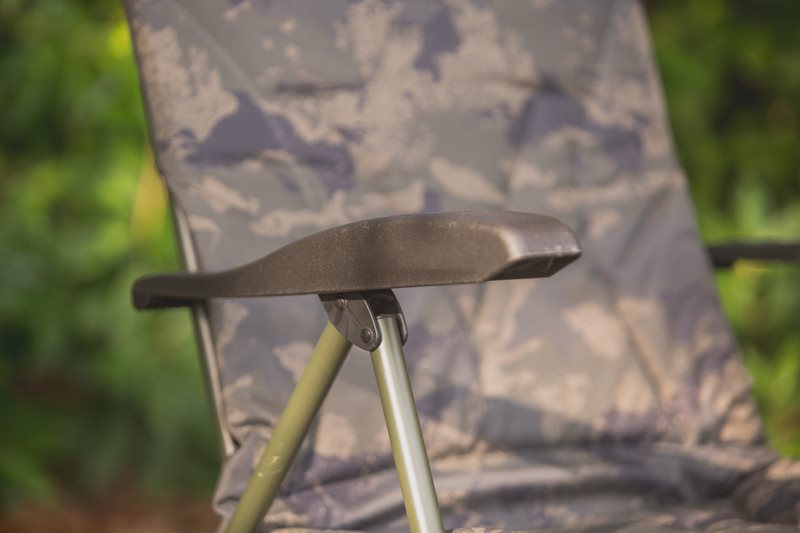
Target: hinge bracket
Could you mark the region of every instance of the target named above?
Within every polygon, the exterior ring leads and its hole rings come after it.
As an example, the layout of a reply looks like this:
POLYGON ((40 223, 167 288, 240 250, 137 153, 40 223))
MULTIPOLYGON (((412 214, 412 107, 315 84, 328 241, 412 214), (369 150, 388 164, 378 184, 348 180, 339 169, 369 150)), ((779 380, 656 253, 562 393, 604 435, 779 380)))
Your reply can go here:
POLYGON ((329 320, 340 333, 352 344, 367 351, 371 352, 378 348, 383 340, 377 321, 380 317, 392 316, 396 319, 403 344, 407 341, 408 334, 407 325, 401 308, 397 299, 392 290, 383 290, 327 294, 319 295, 329 320))

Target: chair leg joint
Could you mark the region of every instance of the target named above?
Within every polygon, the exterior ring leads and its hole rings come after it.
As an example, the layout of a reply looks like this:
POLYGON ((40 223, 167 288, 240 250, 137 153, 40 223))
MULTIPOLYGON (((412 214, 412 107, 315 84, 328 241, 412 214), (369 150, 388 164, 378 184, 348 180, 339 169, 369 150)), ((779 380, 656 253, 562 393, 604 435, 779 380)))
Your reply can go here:
POLYGON ((354 345, 369 352, 376 350, 381 344, 383 340, 383 335, 378 323, 378 318, 390 316, 395 318, 400 334, 402 343, 405 344, 408 336, 406 321, 399 303, 392 290, 379 290, 373 291, 328 294, 319 295, 330 322, 346 339, 354 345))

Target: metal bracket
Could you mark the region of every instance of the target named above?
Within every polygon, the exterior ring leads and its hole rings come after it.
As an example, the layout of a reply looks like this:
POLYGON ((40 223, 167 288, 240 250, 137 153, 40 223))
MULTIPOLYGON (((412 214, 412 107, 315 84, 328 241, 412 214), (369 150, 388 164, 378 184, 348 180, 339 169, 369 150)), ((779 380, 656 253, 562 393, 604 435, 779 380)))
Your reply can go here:
POLYGON ((389 316, 394 317, 397 322, 403 345, 406 341, 408 336, 407 325, 400 305, 392 290, 380 290, 360 292, 325 294, 319 295, 329 320, 340 333, 352 344, 367 351, 372 352, 380 346, 382 341, 382 334, 377 322, 378 318, 389 316))

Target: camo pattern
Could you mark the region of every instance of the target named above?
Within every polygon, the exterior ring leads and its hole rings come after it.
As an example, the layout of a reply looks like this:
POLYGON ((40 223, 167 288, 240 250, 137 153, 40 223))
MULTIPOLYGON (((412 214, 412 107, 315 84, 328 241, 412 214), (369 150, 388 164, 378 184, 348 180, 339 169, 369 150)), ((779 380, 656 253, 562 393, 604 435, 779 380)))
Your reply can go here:
MULTIPOLYGON (((529 531, 607 523, 620 517, 654 516, 651 529, 726 530, 732 520, 775 520, 796 525, 800 472, 766 448, 746 375, 714 290, 708 262, 699 241, 684 178, 675 157, 641 5, 632 0, 301 0, 127 0, 158 163, 176 205, 186 212, 202 269, 222 269, 253 260, 300 237, 341 223, 390 214, 485 208, 536 212, 558 217, 576 230, 585 251, 582 259, 551 279, 397 290, 410 327, 407 359, 447 527, 488 527, 529 531), (668 514, 667 508, 733 498, 736 510, 668 514)), ((264 526, 399 531, 404 529, 403 508, 373 376, 366 353, 352 351, 264 526)), ((215 301, 209 305, 227 416, 222 422, 238 446, 224 464, 215 496, 216 510, 230 514, 325 321, 321 306, 314 296, 215 301)))
MULTIPOLYGON (((448 531, 454 533, 677 533, 700 532, 729 533, 788 533, 797 531, 795 527, 772 524, 757 524, 742 520, 738 513, 725 504, 717 503, 704 506, 687 506, 673 507, 650 513, 636 513, 621 520, 601 521, 581 526, 554 529, 500 530, 492 528, 456 528, 448 531)), ((317 530, 293 528, 281 528, 273 533, 335 533, 331 530, 317 530)), ((348 533, 339 529, 337 533, 348 533)))

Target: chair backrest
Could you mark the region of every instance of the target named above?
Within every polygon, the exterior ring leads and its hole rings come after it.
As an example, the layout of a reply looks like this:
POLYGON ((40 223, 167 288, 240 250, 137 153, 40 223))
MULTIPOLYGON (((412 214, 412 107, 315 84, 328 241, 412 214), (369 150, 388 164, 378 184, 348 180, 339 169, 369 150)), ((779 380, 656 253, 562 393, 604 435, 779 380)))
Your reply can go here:
MULTIPOLYGON (((179 209, 185 212, 201 269, 221 269, 254 259, 306 234, 354 220, 399 213, 487 208, 537 212, 561 218, 577 232, 585 250, 582 259, 551 279, 397 291, 410 327, 407 357, 445 516, 467 518, 496 492, 516 493, 566 482, 534 465, 614 464, 612 479, 656 479, 665 471, 640 465, 638 474, 619 466, 621 460, 580 455, 594 449, 688 449, 693 446, 756 442, 761 438, 759 421, 748 395, 749 386, 714 291, 708 261, 699 242, 685 181, 674 153, 642 9, 636 0, 230 0, 127 0, 159 168, 179 209)), ((344 367, 270 521, 275 524, 362 526, 403 515, 372 371, 363 353, 353 352, 344 367)), ((224 465, 216 505, 229 510, 325 323, 321 307, 314 296, 210 302, 209 309, 228 427, 238 447, 224 465)), ((701 491, 684 478, 670 482, 685 491, 701 491)))

